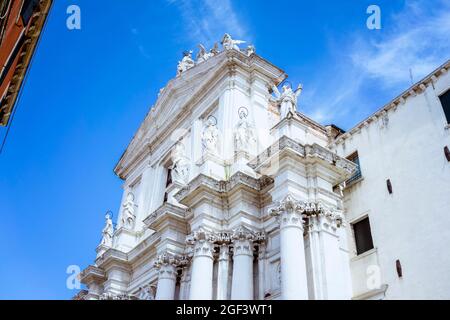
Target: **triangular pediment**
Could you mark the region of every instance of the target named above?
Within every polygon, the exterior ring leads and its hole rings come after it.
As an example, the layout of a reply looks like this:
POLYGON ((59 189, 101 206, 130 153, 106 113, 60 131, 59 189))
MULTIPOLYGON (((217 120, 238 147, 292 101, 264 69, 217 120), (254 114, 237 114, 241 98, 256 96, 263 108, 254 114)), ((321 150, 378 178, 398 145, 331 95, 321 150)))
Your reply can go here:
POLYGON ((145 156, 141 152, 151 152, 152 146, 157 137, 163 132, 175 121, 179 120, 180 114, 190 110, 188 109, 206 98, 211 90, 225 77, 232 72, 239 68, 247 72, 256 73, 270 81, 276 83, 280 82, 286 78, 284 71, 276 67, 256 54, 249 56, 237 50, 226 50, 186 71, 168 82, 166 86, 161 90, 157 101, 148 114, 127 148, 116 167, 115 171, 120 177, 124 178, 123 169, 145 156))

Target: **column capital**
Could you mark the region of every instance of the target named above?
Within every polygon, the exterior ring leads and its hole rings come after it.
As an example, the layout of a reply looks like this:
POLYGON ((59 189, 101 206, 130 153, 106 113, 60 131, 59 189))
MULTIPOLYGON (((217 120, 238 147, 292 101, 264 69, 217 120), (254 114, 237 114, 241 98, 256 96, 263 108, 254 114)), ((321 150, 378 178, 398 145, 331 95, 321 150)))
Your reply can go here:
POLYGON ((230 253, 230 249, 229 244, 227 244, 223 243, 218 245, 219 250, 218 257, 218 261, 229 261, 230 253))
POLYGON ((191 248, 191 254, 195 257, 203 256, 213 258, 214 250, 214 244, 217 239, 215 234, 202 228, 200 228, 192 233, 191 235, 187 236, 186 240, 186 244, 191 248))
POLYGON ((326 213, 322 213, 315 215, 310 215, 308 221, 307 226, 307 232, 318 232, 325 231, 330 233, 335 234, 337 229, 344 225, 343 216, 341 212, 335 211, 327 211, 326 213))
POLYGON ((269 214, 277 218, 281 228, 288 227, 293 227, 304 228, 304 218, 319 218, 320 221, 327 221, 330 226, 340 227, 342 223, 342 216, 339 212, 328 207, 321 202, 298 200, 291 195, 289 193, 284 199, 280 201, 273 207, 269 210, 269 214))

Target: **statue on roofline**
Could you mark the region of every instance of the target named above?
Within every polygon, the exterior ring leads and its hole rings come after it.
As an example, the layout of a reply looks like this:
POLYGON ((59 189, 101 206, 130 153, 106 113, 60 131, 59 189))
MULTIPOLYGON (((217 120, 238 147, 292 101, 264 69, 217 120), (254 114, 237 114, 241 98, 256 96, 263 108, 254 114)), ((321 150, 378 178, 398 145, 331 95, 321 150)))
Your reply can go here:
POLYGON ((297 104, 298 98, 302 92, 303 86, 299 84, 298 88, 294 91, 290 85, 286 84, 282 86, 282 94, 274 84, 272 87, 272 89, 275 95, 276 101, 280 106, 280 113, 282 119, 286 117, 290 113, 294 114, 297 110, 297 104))
POLYGON ((234 49, 240 51, 240 49, 238 45, 240 44, 247 43, 244 41, 240 40, 236 40, 232 39, 230 35, 227 33, 226 33, 223 38, 221 42, 221 43, 226 50, 234 49))
POLYGON ((193 59, 192 58, 192 51, 187 51, 183 53, 183 57, 181 61, 179 61, 177 68, 177 76, 178 76, 182 73, 195 66, 195 63, 193 59))

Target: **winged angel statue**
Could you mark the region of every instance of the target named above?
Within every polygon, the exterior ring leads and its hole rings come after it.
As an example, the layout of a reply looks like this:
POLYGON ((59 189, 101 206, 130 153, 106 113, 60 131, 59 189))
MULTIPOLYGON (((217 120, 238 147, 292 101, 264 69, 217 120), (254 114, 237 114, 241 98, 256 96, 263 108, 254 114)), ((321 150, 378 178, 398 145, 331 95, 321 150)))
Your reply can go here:
POLYGON ((289 113, 295 114, 297 108, 297 104, 298 98, 302 92, 303 87, 300 83, 296 91, 292 90, 291 86, 286 84, 282 86, 282 94, 274 84, 272 87, 273 92, 275 95, 276 101, 280 106, 280 113, 282 119, 286 117, 289 113))

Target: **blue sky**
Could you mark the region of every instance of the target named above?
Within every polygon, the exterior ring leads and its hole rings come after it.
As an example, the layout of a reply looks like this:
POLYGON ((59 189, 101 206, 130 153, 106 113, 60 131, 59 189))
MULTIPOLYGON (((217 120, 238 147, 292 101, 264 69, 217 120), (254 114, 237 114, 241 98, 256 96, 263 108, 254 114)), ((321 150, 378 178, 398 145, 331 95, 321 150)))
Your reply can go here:
POLYGON ((195 49, 200 42, 210 46, 225 33, 254 44, 258 53, 287 72, 293 84, 304 83, 304 92, 300 101, 300 110, 323 124, 334 123, 347 130, 411 85, 410 68, 415 82, 449 58, 450 6, 444 1, 364 1, 293 1, 273 2, 257 0, 154 0, 108 0, 56 0, 22 95, 6 146, 0 157, 0 227, 0 275, 0 299, 69 299, 77 292, 66 289, 66 267, 76 264, 84 267, 93 262, 106 210, 117 212, 121 196, 121 181, 112 172, 114 166, 157 96, 157 92, 176 72, 176 64, 184 50, 195 49), (71 31, 66 28, 66 8, 73 3, 81 7, 82 29, 71 31), (366 29, 366 9, 372 3, 381 7, 382 30, 366 29))

